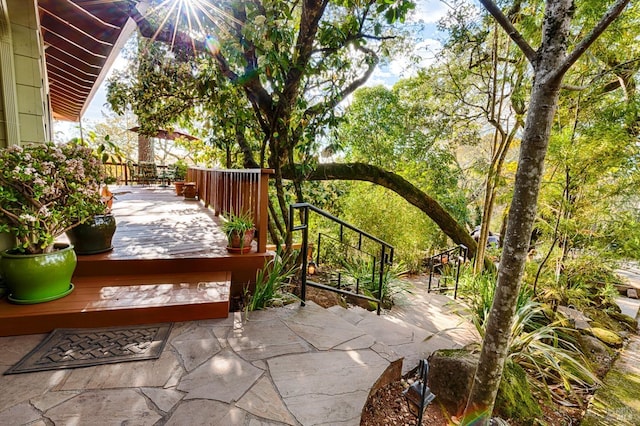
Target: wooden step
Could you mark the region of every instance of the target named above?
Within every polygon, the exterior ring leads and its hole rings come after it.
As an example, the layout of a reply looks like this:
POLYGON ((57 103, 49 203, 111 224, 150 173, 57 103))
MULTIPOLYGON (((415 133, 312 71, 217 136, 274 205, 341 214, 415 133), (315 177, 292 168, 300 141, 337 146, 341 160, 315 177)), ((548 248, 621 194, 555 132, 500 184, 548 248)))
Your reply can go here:
POLYGON ((90 275, 87 270, 73 277, 74 291, 64 298, 49 302, 32 305, 16 305, 9 303, 6 299, 0 300, 0 336, 41 333, 50 331, 56 328, 88 327, 99 327, 221 318, 226 318, 229 311, 229 294, 231 279, 231 272, 198 271, 192 272, 169 272, 169 267, 152 275, 143 268, 136 274, 129 270, 124 273, 116 269, 113 274, 106 274, 102 269, 98 275, 90 275))

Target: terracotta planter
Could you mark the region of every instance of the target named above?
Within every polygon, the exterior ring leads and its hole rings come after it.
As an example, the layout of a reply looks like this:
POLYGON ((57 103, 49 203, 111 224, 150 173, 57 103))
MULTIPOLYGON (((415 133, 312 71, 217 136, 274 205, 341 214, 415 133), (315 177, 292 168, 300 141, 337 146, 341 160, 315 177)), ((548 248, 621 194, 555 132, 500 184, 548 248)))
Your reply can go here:
POLYGON ((66 234, 78 255, 87 255, 100 253, 109 251, 113 249, 112 243, 112 239, 116 229, 116 222, 115 217, 111 214, 105 215, 96 215, 91 219, 77 226, 66 232, 66 234))
POLYGON ((175 181, 174 183, 175 187, 176 195, 179 196, 183 195, 184 186, 185 182, 183 181, 175 181))
POLYGON ((33 254, 23 254, 17 253, 13 250, 6 250, 0 254, 0 266, 7 286, 9 290, 9 301, 19 304, 32 304, 46 302, 58 299, 67 295, 73 290, 73 285, 70 280, 77 264, 77 259, 72 245, 64 244, 56 244, 53 253, 33 254))
POLYGON ((250 252, 251 248, 252 248, 251 244, 253 240, 255 232, 255 229, 245 231, 243 239, 236 230, 232 232, 228 239, 229 246, 228 244, 227 250, 231 253, 239 253, 244 254, 250 252))
POLYGON ((184 184, 183 190, 183 194, 185 199, 192 200, 196 199, 197 193, 196 183, 188 182, 184 184))

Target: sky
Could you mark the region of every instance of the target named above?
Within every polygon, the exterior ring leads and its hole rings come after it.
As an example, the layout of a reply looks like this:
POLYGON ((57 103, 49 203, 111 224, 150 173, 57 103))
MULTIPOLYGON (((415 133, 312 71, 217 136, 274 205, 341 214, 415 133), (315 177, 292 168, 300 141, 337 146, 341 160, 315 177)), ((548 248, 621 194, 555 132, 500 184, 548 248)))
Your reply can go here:
POLYGON ((438 31, 436 27, 437 22, 447 14, 447 6, 439 0, 416 0, 416 7, 407 18, 407 23, 413 29, 417 29, 417 37, 419 40, 415 45, 412 53, 422 58, 417 64, 412 63, 407 55, 399 56, 391 61, 388 66, 378 67, 371 77, 367 82, 367 86, 382 85, 389 86, 393 85, 398 79, 405 78, 415 75, 420 68, 424 68, 431 64, 442 46, 439 40, 442 36, 438 31))
MULTIPOLYGON (((448 7, 439 0, 416 0, 416 7, 407 18, 407 24, 415 31, 419 39, 413 50, 413 55, 419 55, 421 59, 418 64, 414 64, 409 60, 409 55, 405 55, 395 58, 387 65, 379 66, 367 82, 367 86, 381 85, 392 86, 398 79, 409 77, 416 74, 419 68, 427 66, 433 62, 435 56, 441 47, 436 26, 438 20, 445 16, 448 7)), ((107 105, 106 96, 106 82, 113 70, 120 69, 126 67, 126 62, 120 55, 115 61, 109 74, 102 83, 88 107, 82 119, 82 127, 86 128, 103 120, 103 113, 109 112, 111 108, 107 105)), ((78 123, 55 121, 54 125, 55 141, 62 142, 81 135, 78 123)))

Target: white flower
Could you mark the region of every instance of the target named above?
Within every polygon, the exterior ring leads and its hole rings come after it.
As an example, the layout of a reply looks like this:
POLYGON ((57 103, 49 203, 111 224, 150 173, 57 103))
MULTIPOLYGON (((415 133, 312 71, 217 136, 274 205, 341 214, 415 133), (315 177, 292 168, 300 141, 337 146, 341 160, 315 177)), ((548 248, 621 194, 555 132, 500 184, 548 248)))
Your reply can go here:
POLYGON ((27 213, 20 215, 20 219, 25 222, 36 222, 37 218, 34 216, 30 214, 25 214, 27 213))
POLYGON ((48 206, 43 206, 39 209, 38 214, 44 218, 52 216, 51 215, 51 213, 47 207, 48 206))

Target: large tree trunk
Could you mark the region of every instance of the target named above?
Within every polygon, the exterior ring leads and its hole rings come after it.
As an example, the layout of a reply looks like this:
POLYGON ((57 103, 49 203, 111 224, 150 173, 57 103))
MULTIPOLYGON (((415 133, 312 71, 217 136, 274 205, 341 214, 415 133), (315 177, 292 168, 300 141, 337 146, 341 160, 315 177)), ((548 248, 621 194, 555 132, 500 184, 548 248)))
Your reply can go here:
POLYGON ((498 279, 493 305, 488 320, 477 372, 466 411, 468 413, 481 413, 488 418, 491 414, 498 389, 511 337, 510 329, 513 320, 532 229, 537 209, 537 202, 551 126, 559 93, 560 82, 540 83, 541 78, 536 80, 531 97, 530 110, 537 113, 528 115, 520 155, 514 193, 509 214, 504 246, 499 268, 498 279))
POLYGON ((138 162, 155 162, 155 156, 153 142, 151 138, 145 135, 139 134, 138 137, 138 162))
POLYGON ((394 191, 410 203, 424 212, 440 227, 443 232, 457 244, 462 244, 468 247, 470 256, 474 256, 476 252, 476 243, 466 230, 445 210, 440 206, 438 202, 417 188, 412 184, 397 174, 384 170, 376 166, 362 163, 319 163, 316 168, 304 174, 295 175, 295 170, 290 167, 283 169, 283 177, 289 179, 297 178, 301 180, 355 180, 372 182, 394 191))
POLYGON ((537 208, 537 202, 549 138, 562 80, 566 72, 593 42, 622 11, 630 0, 618 0, 590 33, 579 43, 571 54, 567 55, 569 29, 574 10, 573 0, 547 0, 542 31, 542 42, 538 51, 530 47, 492 0, 479 0, 504 28, 523 51, 534 67, 534 80, 521 148, 513 196, 510 208, 505 239, 494 300, 488 319, 478 366, 462 425, 487 425, 493 409, 511 337, 510 329, 515 315, 516 303, 537 208))

